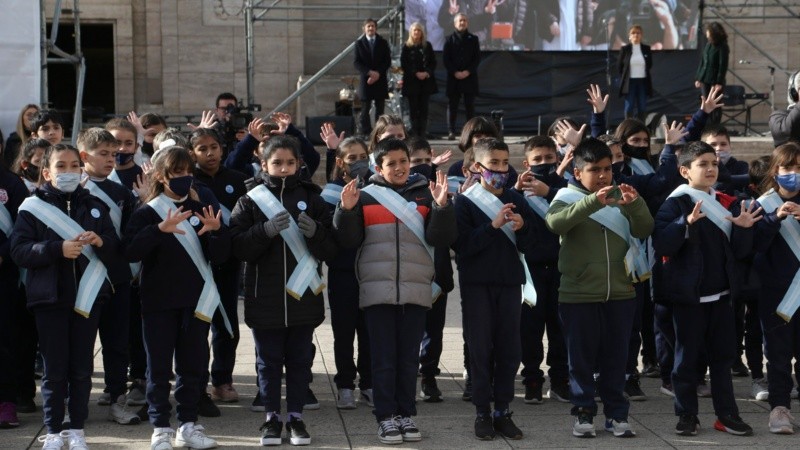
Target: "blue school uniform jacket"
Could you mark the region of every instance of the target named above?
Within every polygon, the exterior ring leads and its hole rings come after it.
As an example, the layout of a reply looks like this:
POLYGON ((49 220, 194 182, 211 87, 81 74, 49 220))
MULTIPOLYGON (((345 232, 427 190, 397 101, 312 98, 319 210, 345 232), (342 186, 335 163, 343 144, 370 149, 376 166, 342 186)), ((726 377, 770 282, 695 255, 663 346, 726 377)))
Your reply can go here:
MULTIPOLYGON (((781 222, 788 219, 778 219, 776 212, 764 214, 764 218, 755 224, 755 239, 754 246, 756 254, 754 260, 754 265, 763 283, 763 286, 771 291, 782 293, 781 298, 787 291, 792 281, 800 268, 800 263, 780 233, 781 222)), ((800 202, 800 195, 784 201, 800 202)))
MULTIPOLYGON (((9 213, 11 217, 12 222, 16 220, 18 208, 25 198, 29 197, 29 192, 19 177, 4 167, 0 164, 0 201, 9 213)), ((0 279, 13 283, 17 283, 19 276, 18 268, 11 258, 11 231, 8 236, 0 230, 0 256, 3 262, 0 266, 0 279)))
MULTIPOLYGON (((101 190, 109 196, 113 202, 117 204, 121 211, 121 219, 120 232, 123 233, 128 222, 131 216, 138 205, 138 201, 131 191, 124 186, 112 180, 107 179, 96 183, 101 190)), ((119 257, 115 259, 113 264, 107 265, 108 277, 115 286, 124 283, 130 283, 132 276, 130 267, 123 253, 124 249, 120 245, 119 257)))

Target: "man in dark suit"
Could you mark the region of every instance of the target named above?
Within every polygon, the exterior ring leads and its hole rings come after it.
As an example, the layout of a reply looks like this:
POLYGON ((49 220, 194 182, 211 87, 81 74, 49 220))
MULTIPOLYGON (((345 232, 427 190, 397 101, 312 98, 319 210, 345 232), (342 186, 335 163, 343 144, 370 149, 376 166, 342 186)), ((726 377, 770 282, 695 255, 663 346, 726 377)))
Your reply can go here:
POLYGON ((370 115, 370 108, 374 101, 376 117, 382 115, 384 110, 385 100, 388 96, 387 72, 391 65, 391 52, 388 42, 377 33, 377 22, 370 18, 364 21, 364 35, 356 42, 354 66, 360 74, 359 94, 362 102, 362 107, 359 119, 360 134, 369 135, 372 130, 370 115))
POLYGON ((465 14, 459 13, 454 18, 455 32, 448 37, 445 43, 443 51, 443 59, 447 72, 447 85, 446 92, 449 100, 448 109, 448 139, 453 140, 455 139, 457 113, 461 95, 463 94, 467 121, 475 115, 475 98, 479 92, 478 75, 478 67, 480 60, 480 46, 478 37, 468 31, 468 19, 465 14))

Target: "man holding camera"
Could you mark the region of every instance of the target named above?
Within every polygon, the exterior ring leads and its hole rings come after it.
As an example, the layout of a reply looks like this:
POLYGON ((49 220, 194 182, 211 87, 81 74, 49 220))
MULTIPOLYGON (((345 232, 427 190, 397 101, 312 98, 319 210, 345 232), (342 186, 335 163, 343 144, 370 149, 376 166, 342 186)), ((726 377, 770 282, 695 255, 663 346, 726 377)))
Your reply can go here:
POLYGON ((236 144, 241 139, 237 139, 238 126, 237 128, 231 119, 233 115, 239 114, 240 110, 237 97, 230 92, 225 92, 218 95, 216 100, 215 113, 217 124, 214 128, 223 139, 225 146, 223 150, 223 157, 233 150, 236 144))

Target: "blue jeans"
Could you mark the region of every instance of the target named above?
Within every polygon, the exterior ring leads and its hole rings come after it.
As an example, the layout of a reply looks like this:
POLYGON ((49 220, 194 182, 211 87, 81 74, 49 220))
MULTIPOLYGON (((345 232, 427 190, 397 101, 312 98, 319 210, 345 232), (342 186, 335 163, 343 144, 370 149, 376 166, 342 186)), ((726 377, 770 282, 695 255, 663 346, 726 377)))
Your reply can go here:
POLYGON ((624 105, 624 113, 626 118, 635 117, 634 110, 638 116, 643 119, 646 113, 647 96, 646 87, 646 78, 630 78, 628 92, 625 98, 624 105))

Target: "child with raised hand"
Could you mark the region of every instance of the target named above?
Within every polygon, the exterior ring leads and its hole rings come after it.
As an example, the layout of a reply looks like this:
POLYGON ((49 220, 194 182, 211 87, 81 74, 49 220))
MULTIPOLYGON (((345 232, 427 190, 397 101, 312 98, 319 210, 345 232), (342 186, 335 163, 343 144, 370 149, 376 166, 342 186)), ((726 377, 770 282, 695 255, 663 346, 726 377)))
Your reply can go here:
POLYGON ((446 177, 440 171, 435 182, 410 173, 409 149, 401 140, 390 138, 377 143, 374 153, 377 173, 370 178, 371 185, 359 190, 356 179, 351 181, 344 187, 334 218, 334 229, 339 243, 346 248, 360 247, 355 267, 359 275, 360 306, 364 311, 371 347, 374 401, 374 414, 379 424, 378 437, 382 443, 393 444, 421 440, 421 433, 411 417, 416 414, 415 400, 416 380, 419 364, 419 346, 424 331, 426 310, 430 308, 435 294, 433 248, 452 244, 456 233, 453 209, 447 195, 446 177))
POLYGON ((87 418, 94 354, 94 344, 103 301, 108 299, 112 288, 107 280, 108 268, 119 259, 119 242, 106 205, 80 186, 81 171, 79 151, 72 147, 60 144, 49 147, 42 160, 42 184, 21 206, 12 232, 11 255, 18 267, 26 269, 27 305, 34 314, 39 335, 39 347, 46 364, 41 389, 44 402, 44 418, 47 434, 39 439, 45 449, 60 449, 67 440, 70 449, 87 449, 83 428, 87 418), (62 430, 66 398, 69 402, 70 430, 62 430))
POLYGON ((792 360, 800 348, 800 331, 798 327, 797 275, 800 268, 800 228, 797 221, 800 216, 800 147, 792 141, 777 147, 772 154, 772 160, 763 184, 768 191, 757 200, 765 210, 764 219, 756 224, 756 236, 755 247, 757 252, 754 263, 762 280, 758 305, 764 336, 767 361, 767 377, 769 405, 772 409, 769 418, 769 429, 772 434, 794 434, 794 420, 790 413, 791 392, 793 388, 792 369, 792 360))
POLYGON ((201 449, 217 447, 217 442, 205 435, 203 426, 197 423, 199 401, 204 395, 202 382, 208 367, 208 337, 210 322, 221 303, 210 265, 228 261, 231 243, 228 228, 221 222, 221 212, 214 212, 214 207, 200 202, 193 188, 192 171, 194 164, 188 151, 181 147, 173 146, 162 149, 153 164, 149 195, 143 199, 144 204, 132 215, 125 232, 126 255, 130 261, 142 263, 140 282, 143 336, 147 355, 147 399, 150 421, 155 428, 150 442, 153 450, 171 450, 174 435, 175 445, 201 449), (170 426, 170 379, 174 359, 175 363, 177 415, 181 425, 176 434, 170 426))
POLYGON ((31 194, 41 183, 41 178, 40 174, 41 168, 41 163, 45 152, 51 145, 47 140, 38 138, 33 138, 26 143, 20 151, 12 168, 13 172, 20 176, 20 177, 31 194))
POLYGON ((261 445, 280 445, 283 426, 281 418, 281 376, 286 368, 287 409, 286 428, 291 445, 309 445, 311 440, 302 415, 310 380, 313 357, 312 341, 314 330, 324 319, 323 291, 319 262, 335 255, 336 245, 330 234, 331 212, 320 196, 320 187, 302 179, 299 173, 300 157, 300 142, 291 136, 274 136, 266 143, 260 156, 262 169, 257 186, 239 199, 231 217, 234 255, 246 263, 244 282, 245 322, 252 329, 256 347, 260 394, 265 406, 266 419, 261 428, 261 445))
POLYGON ((737 268, 738 262, 753 251, 754 224, 762 218, 752 202, 746 209, 745 202, 737 203, 736 199, 713 190, 718 174, 717 157, 712 147, 703 142, 691 142, 682 150, 679 161, 681 176, 689 182, 675 190, 658 210, 653 242, 656 253, 663 264, 654 281, 654 286, 673 307, 673 319, 675 334, 675 356, 672 380, 675 396, 675 414, 680 417, 674 432, 684 436, 696 435, 698 426, 697 373, 698 354, 705 345, 711 377, 711 392, 716 416, 715 429, 737 435, 752 435, 752 428, 741 419, 735 400, 731 377, 731 367, 736 357, 735 321, 731 299, 738 295, 741 280, 737 268))
POLYGON ((653 227, 653 220, 644 201, 632 186, 624 184, 614 186, 612 175, 612 154, 607 145, 593 137, 581 142, 574 150, 574 177, 567 188, 559 190, 545 218, 548 228, 561 236, 558 268, 562 275, 559 291, 559 310, 569 358, 570 384, 570 400, 573 405, 572 414, 576 416, 572 431, 576 437, 592 437, 596 435, 593 420, 596 412, 594 372, 599 367, 597 386, 602 401, 605 418, 604 428, 618 437, 630 437, 636 435, 628 423, 629 403, 624 395, 626 363, 630 338, 637 302, 631 279, 650 269, 642 266, 641 253, 637 240, 649 236, 653 227))

